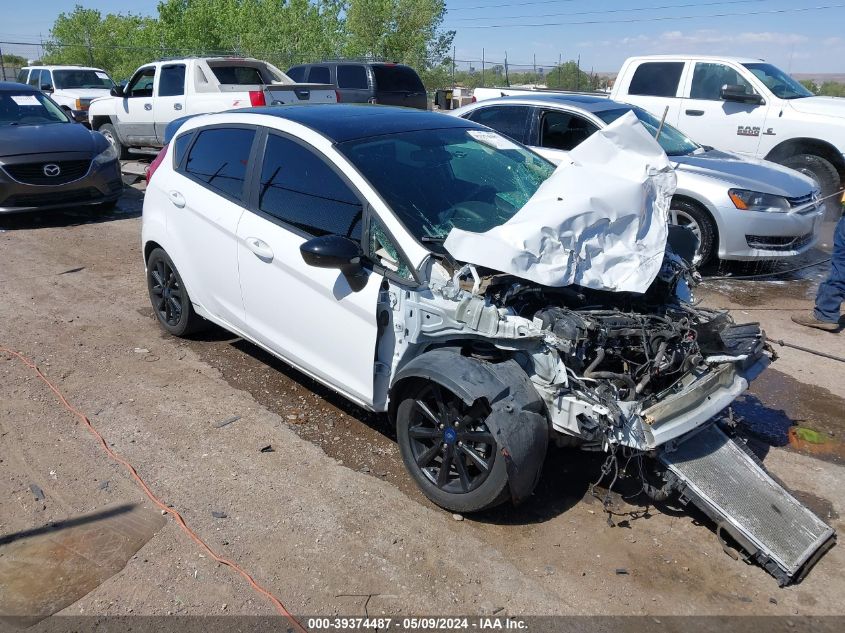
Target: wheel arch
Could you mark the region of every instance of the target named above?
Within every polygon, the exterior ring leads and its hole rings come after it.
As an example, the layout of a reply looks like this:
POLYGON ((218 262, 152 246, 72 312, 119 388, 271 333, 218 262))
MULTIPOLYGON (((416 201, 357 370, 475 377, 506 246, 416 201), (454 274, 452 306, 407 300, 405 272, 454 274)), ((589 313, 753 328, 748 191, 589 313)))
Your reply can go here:
POLYGON ((716 246, 714 254, 719 256, 721 249, 721 240, 720 236, 723 229, 721 225, 721 218, 719 214, 715 213, 709 204, 684 192, 682 193, 673 195, 672 202, 678 201, 693 205, 703 211, 709 216, 713 223, 715 244, 716 246))
POLYGON ((461 354, 459 348, 437 348, 424 353, 409 361, 395 376, 390 391, 390 403, 388 411, 391 421, 395 423, 398 406, 411 387, 420 381, 433 381, 450 390, 469 405, 484 398, 491 411, 485 422, 495 437, 500 450, 505 459, 511 496, 514 503, 519 503, 531 494, 538 481, 547 450, 550 426, 544 403, 525 372, 514 359, 492 363, 461 354))
POLYGON ((787 158, 801 154, 809 154, 818 156, 830 162, 838 171, 840 178, 840 186, 845 180, 845 157, 829 142, 814 138, 802 137, 785 140, 777 145, 766 155, 765 159, 778 163, 787 158))

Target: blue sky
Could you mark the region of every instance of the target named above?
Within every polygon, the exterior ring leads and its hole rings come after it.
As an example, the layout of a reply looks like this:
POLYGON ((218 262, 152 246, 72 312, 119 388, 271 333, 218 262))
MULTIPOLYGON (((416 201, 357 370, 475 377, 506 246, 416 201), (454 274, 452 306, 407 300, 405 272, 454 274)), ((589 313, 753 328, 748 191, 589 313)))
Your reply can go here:
MULTIPOLYGON (((549 66, 561 57, 572 60, 580 54, 582 67, 599 71, 616 71, 628 55, 656 53, 705 53, 761 57, 793 72, 845 73, 845 0, 813 0, 803 2, 792 0, 644 0, 531 0, 521 3, 504 0, 447 0, 446 27, 457 31, 455 44, 458 60, 480 60, 473 65, 479 67, 483 49, 490 63, 503 60, 506 50, 511 64, 532 64, 535 54, 538 66, 549 66), (797 11, 777 14, 765 12, 839 5, 825 10, 797 11), (659 18, 701 16, 693 19, 655 20, 659 18), (642 11, 630 11, 630 8, 665 7, 642 11), (502 24, 505 28, 477 28, 502 24), (719 17, 713 14, 741 14, 719 17)), ((54 19, 61 11, 70 11, 77 2, 100 11, 154 13, 157 2, 153 0, 40 0, 16 6, 13 12, 3 9, 4 18, 0 25, 0 41, 37 41, 40 34, 47 37, 54 19)), ((34 48, 2 44, 4 51, 35 56, 34 48)))

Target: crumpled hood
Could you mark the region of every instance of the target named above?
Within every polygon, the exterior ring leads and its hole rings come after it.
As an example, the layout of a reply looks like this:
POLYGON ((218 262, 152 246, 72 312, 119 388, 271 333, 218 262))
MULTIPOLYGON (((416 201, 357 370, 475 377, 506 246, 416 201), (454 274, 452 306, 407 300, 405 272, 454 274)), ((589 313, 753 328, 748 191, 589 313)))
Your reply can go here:
POLYGON ((669 157, 678 172, 679 179, 683 180, 685 174, 696 174, 718 179, 725 182, 726 187, 740 188, 789 197, 804 196, 817 187, 812 180, 796 171, 767 161, 716 150, 710 150, 684 156, 669 157))
POLYGON ((788 100, 789 104, 792 108, 801 113, 828 116, 833 116, 845 119, 845 99, 837 97, 816 96, 788 100))
POLYGON ((44 125, 0 125, 0 157, 6 157, 30 154, 61 152, 85 152, 94 153, 96 146, 95 138, 91 131, 83 125, 74 123, 55 123, 44 125))
POLYGON ((569 153, 569 162, 562 163, 529 200, 509 221, 483 234, 452 228, 443 246, 457 260, 483 266, 552 287, 576 284, 590 288, 614 291, 645 292, 660 271, 666 246, 668 208, 677 184, 675 174, 665 153, 631 112, 593 135, 569 153))

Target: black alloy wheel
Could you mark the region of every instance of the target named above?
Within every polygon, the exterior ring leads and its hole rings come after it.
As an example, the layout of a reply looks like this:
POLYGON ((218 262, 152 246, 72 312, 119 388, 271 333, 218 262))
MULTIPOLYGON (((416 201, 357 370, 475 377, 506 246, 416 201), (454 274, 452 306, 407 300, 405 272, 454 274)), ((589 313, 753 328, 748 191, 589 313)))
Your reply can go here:
POLYGON ((204 321, 195 313, 189 297, 178 271, 169 257, 163 249, 157 248, 150 253, 147 265, 147 278, 149 294, 152 306, 159 323, 170 333, 176 336, 182 336, 198 330, 204 321))
POLYGON ((399 407, 397 417, 398 426, 397 431, 405 464, 426 495, 436 503, 450 510, 467 512, 484 509, 501 503, 508 496, 507 477, 503 458, 499 455, 496 439, 484 421, 490 411, 482 400, 470 406, 448 390, 435 382, 427 381, 414 393, 408 394, 399 407))

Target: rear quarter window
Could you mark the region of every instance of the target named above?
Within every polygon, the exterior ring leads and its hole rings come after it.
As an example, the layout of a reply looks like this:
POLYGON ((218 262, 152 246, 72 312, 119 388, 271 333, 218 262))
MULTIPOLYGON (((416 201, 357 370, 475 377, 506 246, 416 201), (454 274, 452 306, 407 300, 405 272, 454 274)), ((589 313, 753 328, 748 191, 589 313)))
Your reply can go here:
POLYGON ((524 142, 532 108, 528 106, 515 105, 485 106, 470 113, 467 118, 490 128, 518 142, 524 142))
POLYGON ((640 65, 636 70, 630 84, 628 92, 631 95, 665 97, 675 97, 685 62, 647 62, 640 65))
POLYGON ((416 72, 410 67, 398 65, 376 65, 372 67, 377 90, 388 92, 424 92, 425 89, 421 80, 416 72))
POLYGON ((239 66, 235 65, 215 66, 210 66, 212 71, 219 83, 230 85, 260 85, 265 83, 261 73, 260 69, 253 66, 245 65, 239 66))

